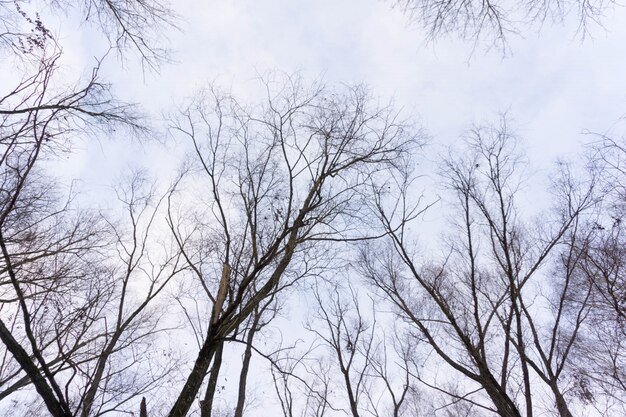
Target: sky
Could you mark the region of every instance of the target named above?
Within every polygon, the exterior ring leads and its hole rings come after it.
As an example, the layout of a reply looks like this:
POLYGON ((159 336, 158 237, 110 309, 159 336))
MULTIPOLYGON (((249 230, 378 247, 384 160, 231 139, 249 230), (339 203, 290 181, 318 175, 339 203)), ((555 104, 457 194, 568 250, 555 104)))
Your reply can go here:
MULTIPOLYGON (((423 30, 387 2, 375 0, 301 0, 214 0, 203 2, 181 0, 172 5, 179 15, 178 28, 167 33, 172 62, 163 64, 159 71, 143 71, 138 61, 131 58, 121 61, 110 52, 102 67, 103 79, 111 82, 121 100, 139 103, 154 120, 159 140, 166 134, 165 118, 197 91, 212 81, 243 99, 253 101, 260 99, 258 77, 271 71, 300 74, 307 80, 323 80, 329 84, 364 84, 383 104, 392 99, 405 118, 424 128, 429 139, 422 170, 431 175, 436 171, 436 156, 459 141, 471 125, 497 121, 499 114, 506 111, 510 127, 521 137, 521 149, 527 152, 530 163, 528 187, 520 195, 522 205, 540 210, 551 173, 557 158, 575 159, 593 136, 582 134, 586 131, 622 135, 626 126, 619 121, 626 113, 626 37, 626 8, 606 12, 604 27, 590 26, 591 35, 581 41, 574 18, 560 24, 528 29, 522 36, 510 36, 507 54, 452 37, 428 43, 423 30)), ((99 199, 105 208, 115 182, 129 169, 144 168, 167 183, 181 162, 186 147, 172 140, 136 142, 120 134, 116 137, 78 143, 69 163, 58 166, 57 173, 71 179, 81 178, 77 186, 86 199, 99 199)), ((60 16, 53 26, 64 46, 64 72, 81 74, 109 49, 101 34, 78 20, 60 16)), ((430 233, 439 234, 443 219, 432 209, 423 220, 430 233)), ((428 191, 437 186, 435 175, 430 183, 420 183, 428 191)))
MULTIPOLYGON (((141 104, 157 120, 171 112, 197 89, 213 81, 245 98, 255 99, 256 77, 269 71, 296 72, 311 80, 322 79, 328 83, 365 83, 374 96, 385 102, 392 98, 405 116, 425 128, 432 146, 442 148, 454 143, 472 124, 495 120, 499 113, 507 112, 532 161, 547 168, 556 157, 572 157, 590 137, 580 134, 585 131, 620 133, 618 121, 626 112, 626 30, 624 9, 608 10, 603 27, 591 26, 591 35, 581 41, 574 18, 562 24, 529 29, 521 36, 510 36, 507 55, 450 37, 427 43, 423 30, 387 2, 375 0, 314 1, 252 0, 195 2, 182 0, 173 5, 179 15, 178 28, 165 35, 170 41, 172 63, 164 64, 158 72, 142 72, 137 61, 130 59, 122 62, 111 53, 104 64, 103 76, 113 84, 120 98, 141 104)), ((172 150, 144 145, 128 153, 128 143, 123 140, 83 146, 85 151, 72 167, 70 175, 97 180, 115 165, 121 166, 139 160, 148 165, 168 164, 172 150)), ((107 45, 84 24, 70 23, 64 16, 56 28, 63 46, 67 71, 82 71, 107 51, 107 45)))

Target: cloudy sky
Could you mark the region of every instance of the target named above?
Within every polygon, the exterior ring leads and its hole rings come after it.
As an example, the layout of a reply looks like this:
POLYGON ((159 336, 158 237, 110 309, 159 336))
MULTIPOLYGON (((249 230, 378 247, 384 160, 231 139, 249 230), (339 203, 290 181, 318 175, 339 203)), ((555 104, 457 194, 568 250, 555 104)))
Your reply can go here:
MULTIPOLYGON (((457 141, 473 125, 497 120, 499 113, 506 112, 511 126, 520 137, 531 164, 528 186, 522 197, 529 207, 536 207, 557 158, 573 158, 580 154, 582 144, 594 139, 582 132, 595 132, 621 136, 626 126, 621 120, 626 113, 626 9, 607 10, 602 26, 590 26, 590 34, 582 41, 574 15, 565 23, 527 29, 522 36, 510 35, 507 53, 451 37, 428 44, 424 30, 387 2, 378 0, 300 0, 213 0, 206 2, 183 0, 171 4, 179 15, 178 28, 163 34, 168 39, 172 62, 164 64, 159 71, 142 71, 140 63, 131 57, 121 62, 114 52, 108 54, 102 69, 103 79, 111 82, 121 100, 139 103, 153 118, 159 135, 166 131, 165 117, 207 83, 214 82, 246 99, 255 100, 259 90, 258 77, 271 71, 300 74, 307 80, 322 79, 328 83, 364 83, 383 103, 393 99, 396 106, 402 108, 405 117, 422 126, 430 138, 428 156, 435 156, 457 141)), ((173 141, 136 143, 121 135, 113 140, 85 141, 78 143, 70 161, 56 168, 57 175, 72 179, 81 178, 80 189, 87 198, 101 200, 105 206, 112 186, 129 168, 142 167, 167 181, 180 163, 184 147, 173 141)), ((86 73, 108 50, 107 40, 98 31, 70 16, 44 16, 57 34, 64 49, 63 68, 71 81, 79 73, 86 73)), ((432 165, 423 172, 436 172, 432 165)))
MULTIPOLYGON (((245 95, 253 85, 255 76, 270 70, 301 73, 310 80, 321 77, 328 82, 366 83, 374 95, 386 99, 395 96, 395 102, 427 129, 435 144, 450 143, 473 123, 494 118, 498 112, 509 111, 532 156, 549 159, 574 150, 584 138, 579 134, 584 130, 602 132, 619 129, 615 124, 626 111, 626 10, 609 11, 604 21, 605 28, 594 26, 586 40, 579 40, 575 18, 563 25, 528 30, 523 37, 510 36, 509 53, 504 58, 498 50, 486 51, 470 42, 443 39, 434 44, 425 42, 424 32, 386 2, 375 0, 302 0, 213 0, 208 2, 177 1, 173 8, 180 14, 180 31, 170 32, 173 63, 164 65, 159 73, 140 73, 135 62, 126 62, 124 69, 115 58, 108 59, 105 66, 106 77, 111 80, 122 98, 140 102, 157 117, 207 82, 214 80, 245 95)), ((70 67, 82 68, 105 50, 105 45, 98 47, 92 36, 74 36, 87 28, 65 24, 58 27, 70 67)))

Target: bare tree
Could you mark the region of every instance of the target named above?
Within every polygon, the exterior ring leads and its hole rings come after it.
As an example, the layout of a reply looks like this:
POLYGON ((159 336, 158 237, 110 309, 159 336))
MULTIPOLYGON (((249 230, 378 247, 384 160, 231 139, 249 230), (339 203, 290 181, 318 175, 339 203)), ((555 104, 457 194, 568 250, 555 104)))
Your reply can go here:
MULTIPOLYGON (((37 233, 39 248, 30 241, 28 247, 21 241, 7 241, 3 275, 8 274, 4 296, 12 296, 15 300, 4 300, 3 311, 15 305, 10 333, 3 338, 12 357, 5 356, 3 366, 4 375, 2 397, 7 397, 33 383, 41 394, 41 389, 29 373, 29 368, 45 374, 51 387, 59 387, 58 402, 67 406, 66 415, 94 416, 134 408, 133 399, 159 387, 176 363, 173 357, 170 361, 156 360, 152 343, 159 329, 159 309, 155 309, 154 300, 173 276, 182 271, 178 265, 179 253, 166 250, 162 256, 151 240, 154 236, 152 229, 155 213, 150 207, 151 192, 140 194, 141 178, 136 176, 120 196, 128 211, 130 230, 126 231, 109 222, 110 229, 97 217, 73 216, 70 206, 61 206, 57 212, 47 212, 39 205, 35 220, 23 233, 37 233), (35 352, 27 358, 20 356, 21 350, 35 352), (26 249, 26 256, 12 249, 26 249), (116 244, 118 259, 110 243, 116 244)), ((54 400, 41 396, 51 414, 56 415, 49 407, 54 400)))
POLYGON ((18 395, 18 391, 34 387, 51 415, 98 415, 131 407, 133 398, 157 387, 170 364, 161 362, 148 365, 150 339, 156 335, 159 316, 154 300, 173 276, 180 272, 176 247, 166 248, 166 242, 157 242, 153 224, 160 204, 153 205, 154 191, 141 190, 144 180, 136 177, 118 194, 129 216, 130 228, 121 230, 123 222, 113 223, 94 210, 81 210, 75 202, 75 192, 63 190, 42 167, 43 162, 69 157, 74 140, 123 128, 133 136, 147 132, 136 106, 115 101, 110 86, 100 80, 98 63, 88 76, 71 85, 58 75, 61 58, 61 47, 38 13, 28 11, 46 7, 66 13, 73 6, 83 7, 85 21, 95 22, 121 53, 132 50, 140 55, 144 64, 155 67, 165 56, 160 46, 164 27, 173 25, 173 13, 159 2, 87 1, 77 5, 56 1, 33 4, 19 1, 0 1, 0 54, 19 66, 24 74, 12 88, 5 82, 0 93, 0 247, 1 339, 7 349, 0 364, 1 398, 18 395))
POLYGON ((536 374, 548 385, 554 394, 554 402, 561 416, 571 415, 564 400, 560 377, 564 367, 569 364, 569 352, 588 310, 586 302, 579 307, 571 330, 564 317, 563 303, 572 293, 575 263, 580 258, 572 248, 577 241, 586 239, 585 228, 579 226, 586 213, 594 208, 593 183, 577 184, 570 175, 559 183, 555 215, 544 214, 539 228, 525 221, 514 199, 521 186, 519 172, 523 160, 514 150, 515 142, 504 120, 499 126, 477 128, 471 132, 468 149, 463 155, 448 157, 443 173, 454 196, 457 216, 451 219, 459 233, 448 240, 448 250, 441 262, 420 261, 411 245, 410 222, 420 210, 410 204, 410 177, 398 176, 399 200, 391 209, 381 198, 375 202, 380 219, 389 233, 390 245, 388 249, 365 247, 362 254, 362 271, 393 303, 402 319, 414 325, 442 362, 467 379, 466 394, 450 392, 451 396, 473 404, 477 407, 504 416, 531 416, 535 414, 536 374), (554 321, 546 323, 542 307, 550 304, 542 296, 540 288, 546 285, 546 268, 560 256, 563 263, 554 277, 557 305, 554 321), (481 398, 484 391, 491 404, 481 398))
POLYGON ((100 415, 115 409, 117 402, 123 403, 158 386, 167 375, 178 365, 176 359, 170 356, 168 361, 155 361, 154 339, 156 334, 167 329, 159 325, 162 309, 155 305, 155 300, 174 277, 187 268, 177 247, 167 240, 159 240, 155 230, 161 201, 155 201, 155 191, 141 172, 133 174, 118 192, 118 197, 127 212, 129 229, 125 230, 118 225, 109 223, 114 234, 119 263, 114 270, 115 291, 109 296, 107 308, 116 312, 109 317, 105 316, 98 318, 104 320, 103 343, 97 347, 97 361, 82 372, 88 380, 80 397, 81 416, 100 415), (132 380, 127 380, 129 374, 133 374, 132 380), (98 410, 94 410, 97 398, 98 410), (127 354, 131 349, 132 355, 127 354))
MULTIPOLYGON (((624 352, 624 342, 626 335, 626 281, 623 270, 624 256, 624 226, 622 221, 625 207, 624 174, 623 158, 626 153, 622 140, 617 140, 601 135, 599 139, 592 143, 589 158, 589 169, 599 179, 598 194, 602 201, 598 215, 591 226, 593 231, 586 245, 578 245, 576 249, 581 259, 577 266, 577 272, 590 290, 588 303, 590 307, 588 317, 585 323, 583 336, 577 340, 573 347, 573 353, 577 363, 576 370, 573 375, 575 395, 583 402, 604 409, 606 400, 614 404, 605 413, 622 413, 626 406, 626 356, 624 352)), ((567 307, 571 309, 580 305, 579 296, 568 299, 567 307)))
MULTIPOLYGON (((117 124, 135 130, 140 129, 136 116, 130 106, 116 104, 108 92, 108 86, 99 82, 97 68, 82 86, 61 90, 53 85, 58 55, 48 57, 44 55, 35 74, 24 78, 16 87, 0 95, 0 143, 2 150, 0 165, 2 203, 0 207, 0 246, 2 250, 2 268, 4 297, 18 307, 25 344, 24 347, 5 323, 1 322, 2 340, 20 366, 27 374, 50 408, 57 413, 67 413, 69 407, 54 379, 42 352, 36 334, 37 316, 45 317, 42 303, 32 303, 35 299, 44 300, 55 292, 60 278, 75 273, 74 268, 84 268, 86 259, 77 259, 82 251, 99 246, 94 242, 99 238, 98 222, 89 219, 87 213, 70 216, 69 203, 59 204, 60 197, 40 170, 38 161, 62 153, 68 148, 71 137, 74 133, 113 128, 117 124), (26 346, 33 350, 30 355, 24 350, 26 346)), ((73 322, 72 317, 66 317, 59 325, 73 322)), ((62 343, 61 338, 44 343, 62 343)), ((66 287, 63 292, 72 291, 66 287)))
MULTIPOLYGON (((355 417, 367 415, 401 417, 426 407, 426 403, 419 400, 419 389, 413 376, 420 372, 413 351, 409 352, 401 342, 403 332, 394 325, 391 335, 383 330, 389 323, 379 323, 377 317, 381 315, 372 299, 360 296, 358 291, 349 283, 350 277, 346 277, 347 288, 343 288, 336 282, 326 283, 330 288, 323 289, 323 283, 318 283, 313 290, 317 310, 315 319, 306 325, 309 331, 315 334, 330 351, 339 381, 337 385, 341 386, 351 415, 355 417), (370 304, 366 312, 362 306, 366 304, 370 304), (410 402, 414 409, 410 411, 410 402)), ((339 403, 335 403, 335 408, 339 408, 339 403)))
MULTIPOLYGON (((141 227, 138 222, 148 216, 147 201, 154 197, 137 196, 135 183, 124 200, 131 220, 133 241, 129 244, 124 233, 109 224, 95 211, 79 210, 74 201, 74 191, 64 200, 62 190, 41 167, 43 161, 68 156, 74 138, 101 132, 108 133, 120 127, 133 134, 146 132, 135 107, 117 102, 110 93, 110 86, 100 81, 98 65, 87 78, 72 86, 64 85, 57 76, 59 54, 55 47, 36 44, 32 62, 27 63, 33 75, 25 75, 16 86, 0 93, 0 195, 0 245, 2 252, 0 288, 3 300, 0 327, 1 339, 7 349, 1 365, 3 386, 1 396, 7 397, 32 384, 51 415, 97 415, 111 411, 152 387, 159 378, 128 378, 139 364, 125 352, 145 346, 144 340, 154 332, 145 307, 162 290, 162 284, 177 271, 175 255, 167 256, 160 268, 154 263, 149 280, 145 304, 139 299, 128 300, 130 280, 135 282, 145 266, 151 220, 141 227), (113 243, 120 245, 119 260, 125 267, 126 274, 120 274, 119 265, 104 256, 113 243), (110 310, 114 304, 119 306, 115 314, 110 310), (136 212, 141 205, 145 211, 136 212)), ((156 251, 148 262, 157 262, 156 251)))
POLYGON ((350 414, 354 417, 362 416, 367 391, 371 382, 368 376, 370 372, 372 351, 374 347, 374 339, 372 333, 376 329, 374 325, 367 322, 364 314, 361 310, 357 292, 350 285, 347 300, 342 297, 338 284, 334 284, 328 292, 321 292, 319 285, 314 288, 313 292, 317 305, 317 320, 307 325, 307 329, 317 335, 330 350, 335 360, 341 379, 341 385, 346 395, 350 414))
POLYGON ((168 50, 162 46, 166 41, 166 29, 175 27, 178 18, 172 9, 164 2, 155 0, 141 1, 119 0, 88 0, 73 2, 43 0, 33 5, 24 0, 1 0, 0 5, 0 45, 16 55, 25 56, 35 54, 51 42, 55 42, 55 36, 47 27, 38 13, 29 13, 26 9, 48 9, 68 15, 74 8, 81 12, 84 22, 94 25, 106 36, 110 43, 123 57, 130 53, 137 54, 143 66, 155 69, 168 57, 168 50))
POLYGON ((313 344, 303 353, 295 357, 289 355, 286 351, 282 351, 272 359, 271 371, 275 389, 283 417, 293 417, 297 416, 308 417, 322 417, 339 410, 333 406, 332 383, 332 366, 329 362, 315 355, 315 351, 318 345, 313 344))
POLYGON ((219 94, 215 89, 205 91, 173 121, 173 135, 191 141, 195 159, 190 169, 195 183, 207 186, 194 194, 203 197, 193 202, 196 221, 186 224, 183 218, 171 216, 170 226, 189 264, 204 287, 204 295, 212 306, 210 316, 195 363, 169 415, 173 417, 186 415, 192 405, 219 346, 267 300, 298 279, 325 265, 327 249, 323 242, 365 239, 370 233, 361 231, 363 212, 361 202, 368 197, 367 182, 409 151, 416 138, 415 133, 400 123, 392 110, 372 108, 364 90, 358 87, 335 93, 318 85, 306 90, 297 79, 289 79, 277 87, 268 83, 266 104, 256 107, 245 107, 231 97, 219 94), (192 244, 202 240, 202 235, 208 239, 207 244, 192 244), (211 244, 213 257, 208 255, 211 244))
POLYGON ((593 23, 600 26, 605 12, 617 6, 613 1, 575 1, 571 2, 561 1, 549 2, 531 1, 500 1, 496 0, 480 1, 406 0, 392 0, 391 4, 406 13, 412 21, 416 22, 425 29, 428 39, 433 40, 452 34, 476 42, 486 42, 489 47, 496 47, 506 53, 509 36, 518 34, 523 30, 533 26, 540 27, 547 23, 561 23, 574 14, 577 20, 579 33, 584 37, 592 28, 593 23))

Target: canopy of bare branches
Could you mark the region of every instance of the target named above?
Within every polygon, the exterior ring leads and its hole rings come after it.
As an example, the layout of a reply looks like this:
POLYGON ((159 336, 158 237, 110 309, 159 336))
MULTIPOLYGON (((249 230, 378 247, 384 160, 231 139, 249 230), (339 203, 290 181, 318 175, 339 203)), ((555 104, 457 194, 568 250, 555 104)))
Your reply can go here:
MULTIPOLYGON (((71 78, 64 67, 62 42, 36 8, 91 26, 123 63, 136 60, 145 73, 170 63, 166 33, 181 24, 174 7, 157 0, 85 0, 80 2, 0 0, 0 58, 17 71, 0 76, 0 415, 12 416, 91 417, 109 415, 233 417, 272 415, 287 417, 438 417, 626 416, 626 139, 593 134, 576 156, 553 163, 545 181, 533 179, 534 165, 508 114, 470 128, 442 152, 408 113, 359 84, 326 84, 300 75, 271 72, 254 81, 260 94, 235 94, 215 81, 195 89, 195 93, 165 110, 161 121, 151 120, 140 105, 120 100, 102 74, 106 56, 97 58, 81 77, 71 78), (118 174, 102 200, 85 196, 77 185, 54 170, 73 161, 78 144, 120 139, 168 147, 177 169, 148 170, 138 164, 118 174)), ((487 39, 502 44, 525 24, 560 20, 575 13, 583 32, 613 4, 604 2, 450 2, 412 0, 391 2, 424 27, 430 39, 452 32, 473 40, 487 39)))

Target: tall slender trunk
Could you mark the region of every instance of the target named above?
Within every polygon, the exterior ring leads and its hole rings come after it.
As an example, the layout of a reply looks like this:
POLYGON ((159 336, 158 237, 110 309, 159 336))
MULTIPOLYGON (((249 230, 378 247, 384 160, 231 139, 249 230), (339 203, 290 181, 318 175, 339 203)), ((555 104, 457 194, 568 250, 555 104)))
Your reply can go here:
POLYGON ((33 383, 37 392, 41 397, 51 415, 55 417, 72 417, 71 413, 56 397, 53 391, 37 367, 31 359, 30 356, 14 338, 4 323, 0 319, 0 338, 14 358, 29 377, 33 383))
POLYGON ((560 417, 573 417, 573 415, 567 406, 567 402, 555 382, 549 386, 552 390, 555 397, 556 406, 560 417))
POLYGON ((527 361, 525 343, 523 339, 523 332, 521 320, 521 313, 515 300, 514 309, 515 307, 517 334, 517 348, 521 358, 521 366, 524 384, 524 395, 526 407, 526 417, 533 417, 533 412, 532 393, 530 379, 530 374, 527 361))
POLYGON ((216 351, 220 344, 216 339, 215 334, 215 330, 212 325, 206 338, 198 354, 193 367, 176 401, 169 412, 168 417, 185 417, 189 411, 203 382, 216 351))
POLYGON ((221 368, 224 342, 221 342, 216 349, 205 394, 201 404, 201 417, 211 417, 213 405, 219 374, 221 368))
POLYGON ((89 387, 84 397, 81 414, 81 417, 87 417, 89 416, 101 382, 103 377, 108 360, 114 349, 121 334, 121 331, 117 331, 113 336, 112 339, 105 349, 98 358, 95 371, 89 387))
POLYGON ((245 403, 246 395, 247 376, 252 355, 252 344, 257 328, 260 319, 261 313, 257 311, 250 329, 248 332, 246 340, 246 346, 243 357, 242 370, 241 368, 238 391, 238 397, 234 417, 242 417, 245 403))
POLYGON ((344 381, 346 386, 346 390, 348 397, 349 404, 352 417, 360 417, 359 415, 357 401, 354 391, 353 392, 351 381, 350 382, 349 370, 342 367, 342 373, 344 377, 344 381))
POLYGON ((499 385, 495 379, 490 375, 486 375, 481 384, 492 401, 500 417, 522 417, 521 413, 516 405, 509 396, 499 385))

